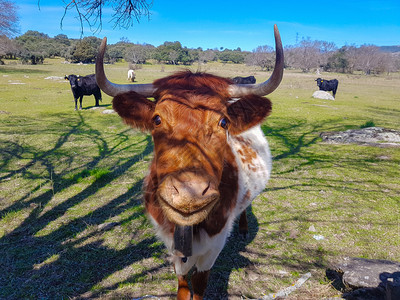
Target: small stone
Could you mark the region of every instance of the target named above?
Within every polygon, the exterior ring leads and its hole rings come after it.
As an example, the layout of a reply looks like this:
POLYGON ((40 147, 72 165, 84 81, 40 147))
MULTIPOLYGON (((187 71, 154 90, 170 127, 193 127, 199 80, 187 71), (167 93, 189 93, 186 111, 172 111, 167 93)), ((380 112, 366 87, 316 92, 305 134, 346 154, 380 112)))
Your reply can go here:
POLYGON ((311 225, 308 229, 308 231, 315 232, 316 232, 315 226, 313 225, 311 225))
POLYGON ((106 109, 101 112, 104 114, 112 114, 116 112, 112 109, 106 109))

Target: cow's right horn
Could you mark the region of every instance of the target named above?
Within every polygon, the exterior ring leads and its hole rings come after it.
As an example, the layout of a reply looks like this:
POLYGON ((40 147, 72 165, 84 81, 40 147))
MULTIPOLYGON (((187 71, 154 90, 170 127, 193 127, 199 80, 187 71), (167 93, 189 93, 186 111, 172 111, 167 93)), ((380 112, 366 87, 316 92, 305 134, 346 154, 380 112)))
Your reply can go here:
POLYGON ((103 60, 106 48, 107 38, 105 37, 102 41, 96 60, 96 68, 95 66, 96 74, 96 79, 97 83, 101 90, 110 96, 114 97, 119 94, 128 92, 133 91, 142 95, 146 97, 152 97, 155 90, 153 84, 116 84, 109 81, 106 76, 104 70, 103 60))
POLYGON ((229 91, 231 98, 240 97, 250 94, 255 94, 260 96, 264 96, 269 94, 273 92, 279 85, 281 81, 283 76, 284 64, 284 57, 282 44, 280 36, 278 29, 276 25, 274 25, 274 30, 276 50, 276 57, 274 70, 269 79, 262 83, 256 84, 235 84, 230 86, 229 91))

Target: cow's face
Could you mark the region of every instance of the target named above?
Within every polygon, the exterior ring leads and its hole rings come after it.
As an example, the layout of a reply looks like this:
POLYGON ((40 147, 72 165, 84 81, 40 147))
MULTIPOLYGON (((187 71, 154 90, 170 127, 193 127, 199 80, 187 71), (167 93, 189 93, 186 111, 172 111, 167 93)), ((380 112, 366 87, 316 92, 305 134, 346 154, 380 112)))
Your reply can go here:
MULTIPOLYGON (((268 95, 278 87, 282 79, 284 66, 283 49, 278 30, 275 25, 276 58, 274 70, 269 79, 259 84, 235 84, 229 79, 202 73, 182 72, 156 81, 152 84, 122 85, 110 82, 105 75, 103 63, 107 40, 103 39, 96 61, 96 82, 103 91, 114 98, 113 105, 116 112, 131 126, 152 132, 154 144, 154 157, 149 175, 146 180, 145 203, 149 213, 161 224, 167 219, 174 224, 188 226, 196 224, 205 219, 220 198, 219 189, 227 183, 220 183, 222 175, 229 177, 231 172, 225 170, 233 170, 236 163, 228 144, 230 135, 237 135, 261 122, 271 110, 271 102, 262 96, 268 95), (155 101, 151 101, 146 97, 154 97, 155 101)), ((238 180, 233 174, 231 180, 238 180)))
POLYGON ((72 75, 65 76, 65 80, 68 80, 70 82, 71 88, 74 88, 78 86, 79 85, 80 77, 79 75, 75 75, 71 74, 72 75))
POLYGON ((158 89, 155 95, 155 103, 133 92, 119 95, 113 99, 114 109, 120 114, 125 121, 135 127, 151 130, 154 143, 153 177, 157 182, 154 196, 168 219, 173 223, 180 225, 192 225, 203 221, 219 199, 219 186, 227 152, 230 151, 228 144, 228 134, 236 135, 261 122, 270 111, 272 105, 268 99, 253 95, 247 96, 233 103, 229 103, 229 96, 227 92, 230 80, 207 74, 184 72, 158 80, 154 84, 158 89))

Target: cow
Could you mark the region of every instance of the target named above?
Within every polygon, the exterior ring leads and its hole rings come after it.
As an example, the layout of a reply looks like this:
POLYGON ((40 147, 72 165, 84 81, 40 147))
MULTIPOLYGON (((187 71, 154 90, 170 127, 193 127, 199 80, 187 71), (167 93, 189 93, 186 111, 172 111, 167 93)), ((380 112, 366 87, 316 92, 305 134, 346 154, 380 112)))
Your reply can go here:
POLYGON ((95 106, 98 107, 99 105, 99 100, 102 101, 101 92, 99 87, 96 82, 95 74, 91 74, 86 76, 83 76, 71 74, 72 75, 65 75, 64 79, 70 82, 72 92, 74 97, 75 105, 75 110, 78 110, 77 103, 79 97, 80 104, 79 109, 82 110, 82 100, 84 95, 94 95, 95 99, 95 106))
POLYGON ((127 80, 133 82, 134 82, 135 78, 135 75, 134 70, 130 69, 128 71, 127 80))
POLYGON ((255 84, 256 82, 256 78, 254 76, 242 77, 238 76, 233 78, 232 79, 235 84, 255 84))
POLYGON ((116 84, 109 81, 106 76, 103 63, 103 59, 106 47, 106 38, 103 39, 96 62, 96 79, 102 91, 113 97, 113 108, 129 126, 151 132, 154 145, 154 157, 150 163, 149 172, 144 181, 143 189, 145 210, 158 236, 165 244, 171 257, 178 280, 177 299, 203 299, 211 269, 224 246, 236 219, 239 218, 239 232, 245 236, 248 231, 246 209, 254 198, 264 190, 271 173, 271 156, 269 147, 260 125, 271 112, 271 101, 264 97, 274 91, 279 85, 282 79, 284 62, 282 45, 278 29, 275 24, 276 61, 274 70, 269 79, 263 83, 247 85, 235 85, 232 80, 207 73, 184 71, 156 80, 151 84, 116 84), (189 272, 192 268, 191 283, 193 296, 189 287, 189 272))
POLYGON ((319 78, 318 78, 314 81, 317 81, 317 85, 319 88, 319 90, 326 91, 332 91, 334 99, 335 97, 338 86, 338 81, 337 79, 327 80, 319 78))

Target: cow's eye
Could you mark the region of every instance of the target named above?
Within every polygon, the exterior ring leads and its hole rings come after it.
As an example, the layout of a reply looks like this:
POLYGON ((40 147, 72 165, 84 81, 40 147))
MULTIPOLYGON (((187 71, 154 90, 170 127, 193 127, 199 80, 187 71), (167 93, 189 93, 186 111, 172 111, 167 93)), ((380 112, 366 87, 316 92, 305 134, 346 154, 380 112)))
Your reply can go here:
POLYGON ((229 128, 228 127, 229 122, 228 121, 226 118, 221 118, 219 122, 219 126, 220 126, 225 129, 229 128))
POLYGON ((161 123, 161 117, 159 115, 155 115, 153 118, 153 121, 156 126, 160 125, 161 123))

